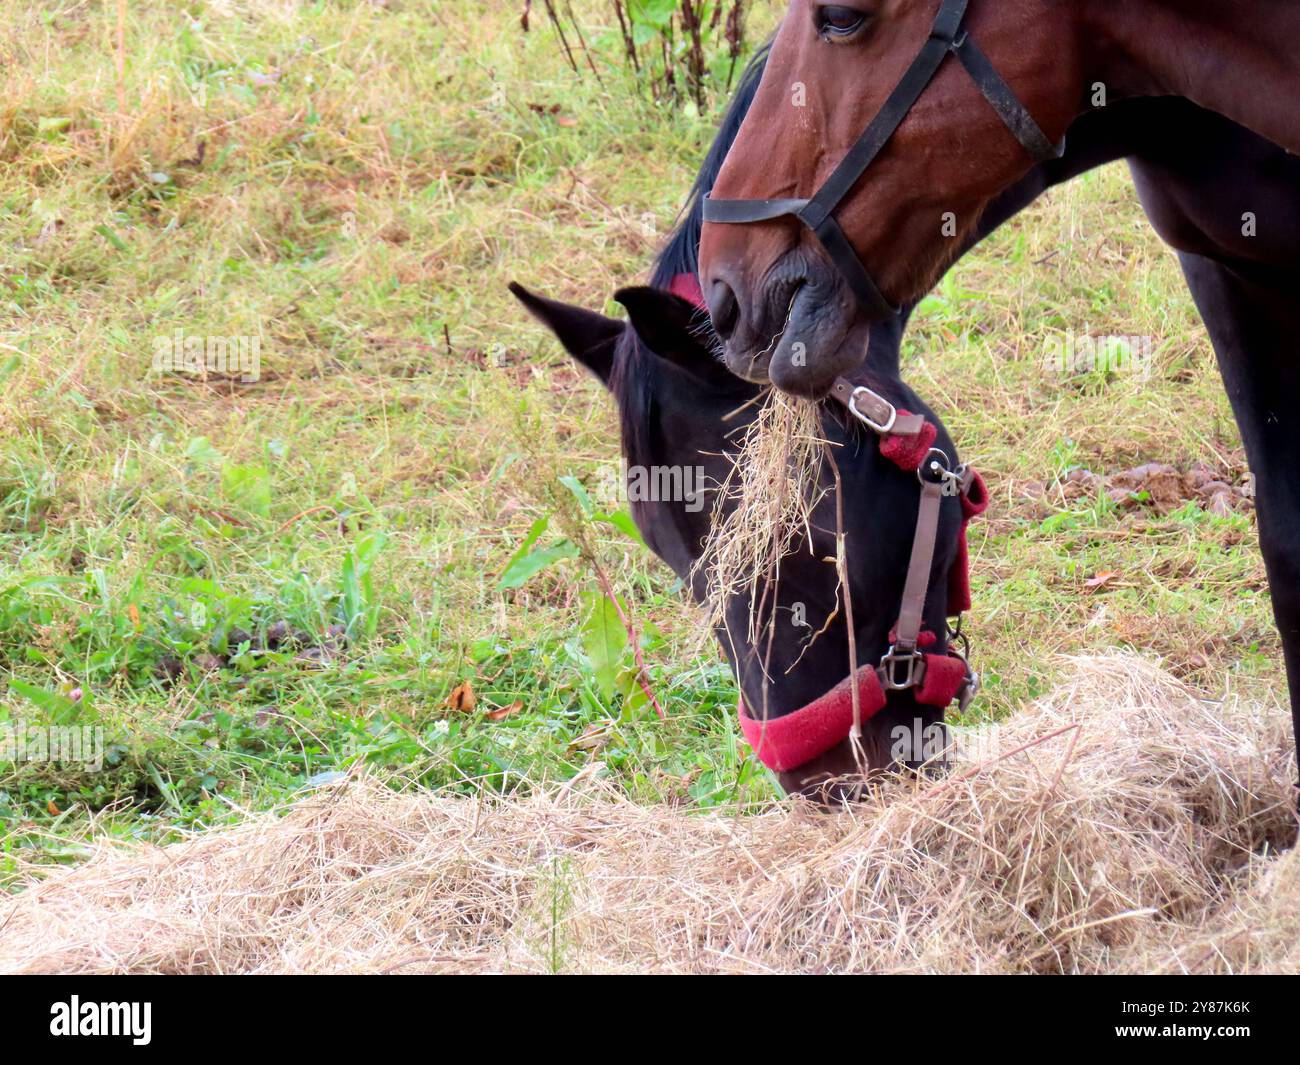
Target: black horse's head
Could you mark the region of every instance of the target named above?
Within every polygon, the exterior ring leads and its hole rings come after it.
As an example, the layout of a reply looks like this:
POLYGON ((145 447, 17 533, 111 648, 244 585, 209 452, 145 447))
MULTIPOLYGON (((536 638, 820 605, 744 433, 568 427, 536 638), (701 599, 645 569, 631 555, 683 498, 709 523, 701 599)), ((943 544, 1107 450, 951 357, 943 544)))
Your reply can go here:
MULTIPOLYGON (((861 748, 870 769, 880 770, 925 760, 955 686, 939 701, 925 685, 888 691, 878 712, 870 703, 880 693, 875 667, 891 647, 914 543, 923 488, 918 473, 889 458, 883 440, 840 410, 825 405, 821 421, 841 478, 842 498, 837 500, 833 469, 823 463, 824 492, 813 511, 811 547, 805 538, 781 561, 779 579, 760 587, 757 604, 749 594, 732 594, 724 606, 725 622, 716 633, 740 686, 749 739, 788 791, 836 798, 857 785, 859 760, 845 726, 853 684, 860 684, 861 748), (836 560, 837 503, 841 504, 850 602, 841 593, 836 560), (851 683, 851 649, 861 670, 851 683), (846 619, 852 605, 852 636, 846 619)), ((758 387, 729 374, 711 353, 708 320, 689 302, 655 288, 622 289, 616 296, 630 314, 627 322, 543 298, 512 285, 515 295, 616 398, 629 479, 684 470, 714 486, 726 480, 738 441, 764 398, 758 387)), ((965 605, 949 599, 964 597, 963 498, 948 494, 938 501, 933 561, 925 575, 922 645, 932 666, 933 688, 940 687, 947 658, 947 616, 965 605)), ((706 581, 694 568, 709 537, 714 504, 689 497, 651 499, 630 491, 633 518, 650 547, 703 599, 706 581)), ((934 415, 892 370, 868 384, 896 408, 922 415, 938 429, 933 444, 956 470, 954 445, 934 415)))

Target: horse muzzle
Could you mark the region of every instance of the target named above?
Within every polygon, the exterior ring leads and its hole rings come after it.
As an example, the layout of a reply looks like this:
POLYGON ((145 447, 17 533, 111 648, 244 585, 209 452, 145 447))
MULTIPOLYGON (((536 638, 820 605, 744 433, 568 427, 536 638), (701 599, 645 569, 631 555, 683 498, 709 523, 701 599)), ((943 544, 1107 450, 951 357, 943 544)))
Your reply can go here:
POLYGON ((828 263, 801 247, 786 254, 752 291, 740 277, 723 270, 706 280, 706 301, 715 330, 724 342, 724 360, 731 373, 754 383, 774 385, 789 393, 815 399, 828 394, 836 378, 855 370, 865 357, 869 340, 869 325, 862 320, 851 294, 828 263))

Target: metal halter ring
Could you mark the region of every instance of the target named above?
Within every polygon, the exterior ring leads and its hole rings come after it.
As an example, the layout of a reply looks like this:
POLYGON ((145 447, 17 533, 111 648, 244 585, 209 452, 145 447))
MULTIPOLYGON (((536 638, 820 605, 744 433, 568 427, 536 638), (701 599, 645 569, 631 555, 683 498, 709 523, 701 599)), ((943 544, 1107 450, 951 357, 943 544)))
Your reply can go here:
POLYGON ((971 657, 971 650, 969 638, 963 631, 964 614, 958 614, 955 625, 945 621, 949 646, 955 641, 959 642, 962 648, 960 655, 967 663, 971 657))
POLYGON ((949 469, 951 461, 945 452, 938 448, 930 448, 925 459, 917 469, 918 480, 923 484, 927 483, 927 469, 931 472, 930 483, 937 483, 941 485, 941 495, 954 497, 961 495, 966 466, 960 466, 955 469, 949 469), (938 455, 942 461, 937 463, 930 462, 930 455, 938 455))

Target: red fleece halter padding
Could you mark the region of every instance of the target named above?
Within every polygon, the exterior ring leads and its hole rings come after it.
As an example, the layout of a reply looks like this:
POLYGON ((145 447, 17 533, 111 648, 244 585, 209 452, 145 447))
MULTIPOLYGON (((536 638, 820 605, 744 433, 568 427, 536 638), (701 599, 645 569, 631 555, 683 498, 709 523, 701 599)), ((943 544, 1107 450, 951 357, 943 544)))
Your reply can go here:
MULTIPOLYGON (((751 718, 742 696, 737 707, 743 736, 761 762, 774 771, 791 771, 835 747, 849 735, 853 722, 851 678, 846 678, 835 687, 819 698, 793 713, 766 721, 751 718)), ((924 682, 915 690, 916 701, 925 705, 943 708, 953 701, 966 676, 966 664, 960 659, 944 654, 926 654, 924 682)), ((886 706, 886 697, 874 666, 864 665, 857 672, 861 719, 865 724, 886 706)))
POLYGON ((707 312, 707 307, 704 300, 700 283, 697 276, 692 273, 681 273, 673 276, 670 281, 668 291, 673 294, 690 302, 698 308, 707 312))
POLYGON ((929 654, 925 656, 926 668, 922 684, 916 692, 916 700, 923 704, 936 707, 945 708, 953 701, 966 677, 968 666, 962 659, 946 654, 929 654))
MULTIPOLYGON (((843 741, 853 725, 852 686, 854 678, 846 678, 819 698, 794 713, 764 721, 749 716, 742 697, 739 703, 739 719, 745 739, 763 764, 776 771, 791 770, 821 755, 843 741)), ((863 666, 856 675, 862 721, 868 720, 885 707, 885 695, 873 666, 863 666)))
POLYGON ((967 492, 961 497, 963 520, 958 540, 957 552, 949 572, 947 613, 951 617, 965 612, 971 608, 971 596, 969 578, 969 555, 967 541, 967 527, 971 519, 983 513, 988 508, 989 500, 986 486, 981 476, 976 471, 967 492))
MULTIPOLYGON (((907 472, 916 471, 925 459, 937 436, 937 427, 927 420, 918 434, 910 436, 890 433, 883 436, 880 443, 880 454, 907 472)), ((899 417, 910 417, 910 412, 899 407, 898 412, 899 417)))

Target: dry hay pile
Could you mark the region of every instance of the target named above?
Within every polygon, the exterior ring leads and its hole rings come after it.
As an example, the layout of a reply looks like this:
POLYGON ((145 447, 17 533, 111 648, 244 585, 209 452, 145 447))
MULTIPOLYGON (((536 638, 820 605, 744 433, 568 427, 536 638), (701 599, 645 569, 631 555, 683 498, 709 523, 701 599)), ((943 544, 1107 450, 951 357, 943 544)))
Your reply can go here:
POLYGON ((927 784, 895 782, 888 795, 850 814, 825 815, 793 803, 747 817, 640 807, 591 784, 517 800, 394 793, 358 779, 317 794, 286 812, 159 849, 107 844, 85 865, 55 874, 0 905, 0 971, 184 972, 657 970, 662 971, 978 971, 1271 970, 1300 968, 1300 862, 1272 850, 1294 839, 1295 821, 1287 806, 1291 743, 1285 715, 1237 701, 1206 703, 1153 665, 1127 656, 1075 660, 1071 682, 992 732, 984 759, 927 784))

